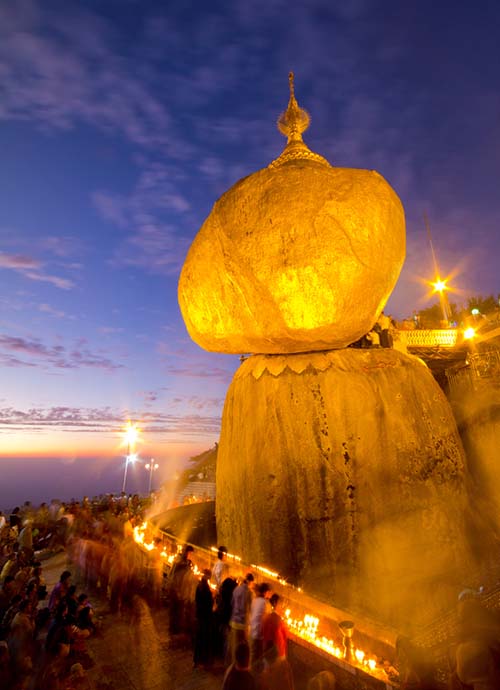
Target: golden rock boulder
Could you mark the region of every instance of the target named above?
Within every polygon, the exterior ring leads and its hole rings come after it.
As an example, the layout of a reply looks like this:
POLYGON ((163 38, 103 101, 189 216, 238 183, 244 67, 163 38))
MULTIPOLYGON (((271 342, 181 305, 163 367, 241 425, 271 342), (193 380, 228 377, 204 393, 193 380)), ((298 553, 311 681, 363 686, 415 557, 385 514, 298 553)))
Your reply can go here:
POLYGON ((464 454, 450 406, 428 369, 419 359, 390 350, 348 350, 280 356, 252 356, 238 369, 226 397, 217 464, 217 532, 219 541, 235 553, 245 554, 246 560, 277 570, 305 588, 345 609, 359 611, 407 633, 413 624, 425 624, 453 606, 466 575, 471 572, 471 558, 466 537, 467 498, 464 454))
POLYGON ((231 353, 292 353, 345 347, 369 331, 386 302, 398 278, 405 257, 405 231, 404 212, 399 198, 383 177, 373 171, 332 167, 325 159, 309 150, 302 140, 301 133, 308 123, 308 115, 296 105, 293 90, 289 105, 279 124, 281 130, 288 135, 288 143, 281 156, 268 167, 239 181, 217 201, 190 248, 180 277, 178 293, 180 306, 190 337, 208 351, 231 353))

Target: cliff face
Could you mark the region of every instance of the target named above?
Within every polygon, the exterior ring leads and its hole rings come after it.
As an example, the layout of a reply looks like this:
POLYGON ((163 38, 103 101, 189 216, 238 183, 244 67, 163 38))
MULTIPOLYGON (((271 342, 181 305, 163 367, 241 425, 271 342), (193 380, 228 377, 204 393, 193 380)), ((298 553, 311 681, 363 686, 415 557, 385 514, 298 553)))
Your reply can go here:
POLYGON ((316 594, 327 596, 340 606, 357 609, 404 630, 413 622, 425 623, 453 604, 470 562, 465 536, 466 505, 464 455, 450 407, 428 369, 418 359, 390 350, 344 350, 283 356, 254 355, 239 368, 230 387, 225 403, 217 467, 217 539, 252 562, 269 565, 316 594))

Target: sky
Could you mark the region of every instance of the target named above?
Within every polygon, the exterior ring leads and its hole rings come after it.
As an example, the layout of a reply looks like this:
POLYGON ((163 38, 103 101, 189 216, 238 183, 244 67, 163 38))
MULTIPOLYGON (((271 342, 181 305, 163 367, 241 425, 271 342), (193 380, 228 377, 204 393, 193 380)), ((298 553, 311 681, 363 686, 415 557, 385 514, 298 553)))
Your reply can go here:
POLYGON ((407 261, 386 310, 399 319, 428 304, 422 278, 432 278, 432 264, 422 215, 428 216, 441 269, 465 295, 499 293, 500 204, 499 183, 500 153, 500 5, 496 2, 396 2, 392 0, 232 0, 228 2, 120 0, 59 1, 6 0, 0 4, 0 459, 22 474, 38 458, 39 467, 94 467, 96 457, 112 462, 117 480, 124 451, 119 431, 128 418, 139 421, 142 432, 137 450, 141 459, 157 458, 164 479, 187 459, 217 442, 224 397, 239 358, 203 352, 187 335, 177 303, 177 281, 186 252, 216 199, 239 179, 268 165, 285 146, 275 122, 288 102, 288 71, 294 70, 296 97, 313 119, 303 139, 336 166, 375 169, 389 181, 404 203, 407 226, 407 261))

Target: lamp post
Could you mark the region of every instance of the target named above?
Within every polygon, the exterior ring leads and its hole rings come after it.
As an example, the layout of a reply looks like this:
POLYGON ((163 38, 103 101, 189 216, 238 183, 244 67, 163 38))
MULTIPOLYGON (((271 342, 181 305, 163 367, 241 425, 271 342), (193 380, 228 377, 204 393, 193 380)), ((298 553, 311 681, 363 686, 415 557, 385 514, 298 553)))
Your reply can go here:
POLYGON ((135 456, 131 454, 131 450, 133 450, 136 439, 137 441, 138 431, 137 426, 128 421, 124 431, 125 439, 127 446, 127 453, 125 465, 123 481, 122 488, 122 493, 126 492, 125 491, 127 476, 128 466, 129 462, 133 462, 135 460, 135 456))
POLYGON ((445 321, 448 328, 451 317, 451 311, 446 292, 449 289, 447 285, 447 280, 442 280, 440 277, 440 273, 432 239, 430 227, 427 216, 424 212, 424 219, 433 261, 434 271, 436 279, 431 284, 436 292, 439 294, 440 305, 444 323, 445 321))
POLYGON ((446 292, 450 288, 448 288, 446 280, 442 280, 438 277, 436 281, 432 285, 434 289, 439 295, 440 304, 443 318, 443 321, 449 323, 451 316, 451 312, 446 292))
POLYGON ((145 469, 150 471, 149 472, 149 483, 148 494, 151 494, 152 484, 153 472, 157 470, 159 468, 159 464, 155 462, 153 458, 152 458, 150 462, 145 465, 145 469))

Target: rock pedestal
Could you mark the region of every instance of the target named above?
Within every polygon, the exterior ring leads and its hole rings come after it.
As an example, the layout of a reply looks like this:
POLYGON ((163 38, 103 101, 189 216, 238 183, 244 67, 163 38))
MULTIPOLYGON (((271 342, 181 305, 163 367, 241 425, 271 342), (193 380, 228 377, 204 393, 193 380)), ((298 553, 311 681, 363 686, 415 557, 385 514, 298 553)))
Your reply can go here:
MULTIPOLYGON (((457 390, 451 401, 452 407, 467 458, 470 501, 474 507, 475 527, 476 533, 473 538, 478 558, 484 561, 497 552, 497 545, 500 538, 500 473, 498 459, 498 450, 500 439, 500 387, 489 381, 476 389, 466 388, 457 390)), ((495 559, 494 570, 498 569, 495 559)))
POLYGON ((470 562, 464 538, 465 491, 463 450, 449 404, 427 368, 419 359, 390 350, 343 350, 282 356, 253 355, 238 369, 226 397, 217 465, 217 528, 219 541, 252 562, 271 566, 319 596, 326 596, 337 605, 358 610, 405 631, 412 624, 427 622, 453 605, 470 562))

